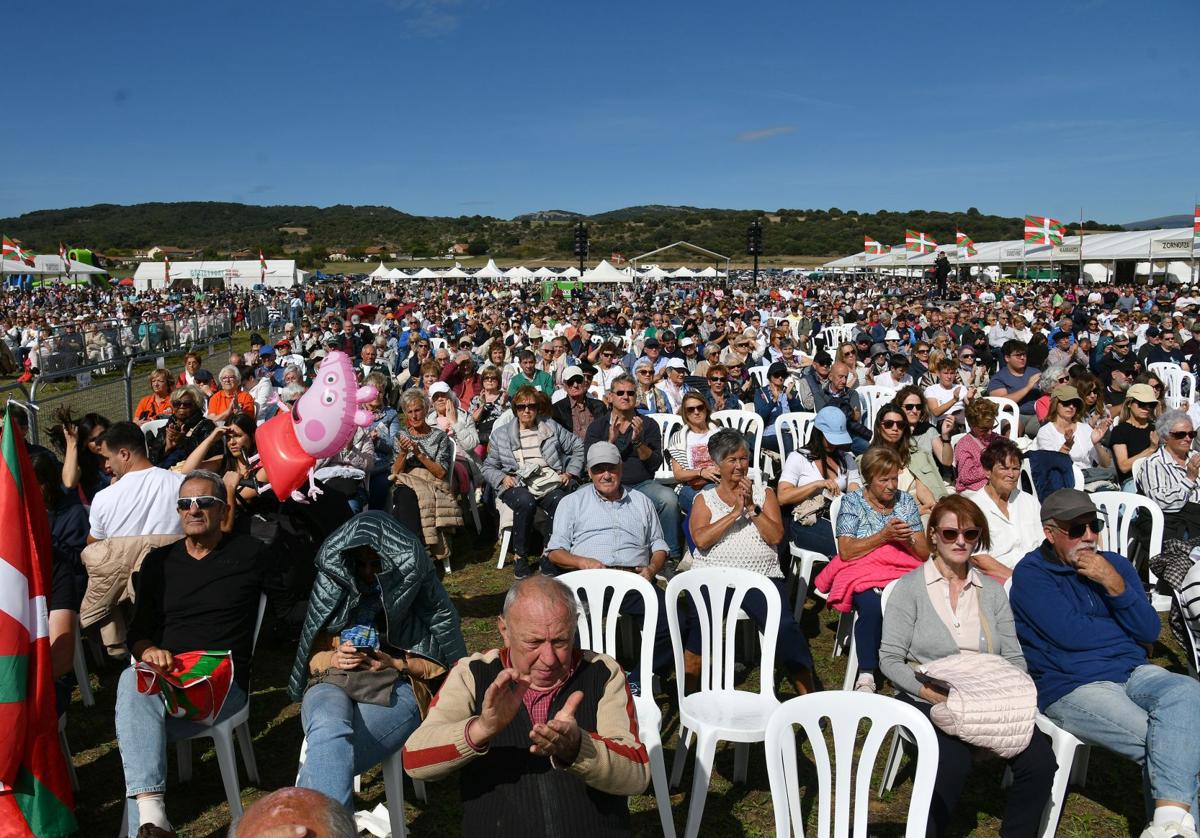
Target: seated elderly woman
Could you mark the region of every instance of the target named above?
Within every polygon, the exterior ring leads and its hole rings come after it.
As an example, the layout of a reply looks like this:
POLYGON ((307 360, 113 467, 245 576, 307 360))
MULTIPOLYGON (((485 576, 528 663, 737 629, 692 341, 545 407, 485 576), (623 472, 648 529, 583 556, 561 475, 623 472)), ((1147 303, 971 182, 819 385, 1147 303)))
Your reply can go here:
POLYGON ((1077 389, 1070 385, 1063 385, 1054 389, 1044 425, 1039 430, 1036 437, 1037 450, 1058 452, 1068 454, 1074 464, 1082 468, 1086 479, 1089 483, 1098 480, 1114 480, 1116 475, 1110 452, 1100 444, 1111 423, 1110 417, 1104 416, 1093 426, 1079 420, 1084 405, 1077 389))
POLYGON ((938 499, 947 493, 946 485, 941 478, 938 468, 931 455, 919 448, 910 438, 910 426, 901 405, 894 401, 880 408, 877 414, 871 442, 871 446, 882 446, 891 448, 899 454, 904 464, 899 474, 899 488, 913 495, 923 516, 929 513, 938 499))
POLYGON ((815 587, 830 592, 829 604, 846 611, 847 598, 855 614, 854 640, 860 670, 854 686, 856 691, 875 692, 878 655, 882 626, 881 587, 924 561, 930 552, 917 504, 912 495, 898 489, 898 475, 903 466, 902 457, 891 448, 877 446, 864 453, 860 467, 865 484, 861 490, 843 494, 835 526, 839 555, 817 578, 815 587))
POLYGON ((1164 540, 1173 539, 1189 540, 1200 536, 1200 453, 1192 449, 1196 438, 1196 431, 1190 416, 1181 410, 1168 410, 1156 421, 1155 428, 1158 438, 1158 450, 1146 459, 1137 483, 1139 490, 1162 509, 1164 516, 1164 540))
POLYGON ((199 444, 211 433, 215 426, 213 422, 204 416, 204 406, 208 401, 199 385, 186 385, 175 390, 172 395, 172 415, 161 436, 163 440, 162 454, 156 466, 168 468, 186 459, 199 444))
POLYGON ((991 442, 1001 437, 994 430, 999 409, 997 404, 987 399, 976 399, 968 404, 965 413, 969 431, 954 444, 955 486, 956 493, 976 489, 986 484, 987 475, 980 462, 981 453, 991 442))
MULTIPOLYGON (((951 495, 938 502, 931 516, 926 540, 935 546, 931 560, 900 578, 890 593, 878 658, 883 674, 898 688, 898 697, 929 716, 932 705, 946 701, 949 694, 918 679, 915 667, 960 654, 998 656, 1022 671, 1027 667, 1016 634, 1013 615, 1002 585, 970 567, 974 550, 989 547, 989 529, 982 511, 966 497, 951 495)), ((1035 727, 1029 745, 1008 761, 1013 777, 999 834, 1009 836, 1038 836, 1056 765, 1049 738, 1035 727)), ((950 824, 969 775, 976 748, 934 726, 939 746, 932 803, 926 835, 950 835, 950 824)))
POLYGON ((149 381, 151 388, 151 393, 141 399, 136 406, 134 413, 134 421, 140 426, 150 421, 168 416, 172 413, 171 405, 170 374, 165 368, 156 368, 149 373, 149 381))
MULTIPOLYGON (((719 482, 702 490, 694 501, 689 523, 692 540, 696 546, 692 567, 728 567, 748 570, 765 576, 778 591, 781 603, 787 602, 786 585, 779 563, 776 547, 785 535, 778 500, 770 487, 756 490, 748 475, 750 459, 747 443, 740 433, 732 429, 722 429, 713 433, 708 441, 708 451, 720 474, 719 482)), ((776 664, 784 668, 798 696, 814 691, 812 675, 813 662, 806 638, 787 607, 781 609, 776 650, 776 664)), ((701 627, 698 620, 689 618, 684 657, 685 676, 691 684, 699 680, 701 661, 701 627)), ((766 621, 767 607, 765 597, 752 595, 746 597, 741 608, 761 631, 766 621)))
POLYGON ((516 420, 496 425, 493 429, 487 455, 482 467, 483 475, 497 495, 513 512, 512 541, 515 577, 522 578, 531 575, 530 548, 536 514, 539 506, 552 521, 556 506, 580 481, 584 465, 584 442, 551 418, 549 398, 532 384, 523 384, 512 395, 512 410, 516 420))
POLYGON ((447 382, 440 381, 431 386, 429 394, 433 409, 427 418, 428 422, 445 432, 456 445, 456 458, 453 466, 455 474, 454 485, 464 492, 471 483, 471 472, 478 474, 478 467, 473 453, 480 441, 471 413, 465 410, 447 382))
POLYGON ((237 367, 227 365, 221 369, 218 376, 220 389, 209 398, 207 406, 207 418, 215 422, 225 422, 238 413, 244 413, 253 417, 257 414, 257 406, 250 394, 241 389, 242 377, 237 367))
POLYGON ((401 408, 406 425, 395 437, 396 456, 392 467, 391 480, 394 484, 391 507, 392 514, 410 531, 422 537, 430 555, 439 560, 449 560, 451 530, 464 524, 457 502, 449 491, 448 479, 453 460, 453 444, 445 432, 428 424, 427 418, 432 408, 427 395, 418 388, 411 388, 401 395, 401 408))
POLYGON ((1022 454, 1017 445, 1007 438, 1000 437, 990 443, 980 456, 981 466, 987 476, 985 484, 978 489, 962 492, 963 496, 972 500, 984 513, 990 534, 991 548, 988 553, 972 555, 972 564, 983 573, 1001 580, 1011 577, 1013 567, 1026 555, 1040 544, 1043 537, 1040 518, 1040 505, 1036 495, 1020 489, 1022 454))

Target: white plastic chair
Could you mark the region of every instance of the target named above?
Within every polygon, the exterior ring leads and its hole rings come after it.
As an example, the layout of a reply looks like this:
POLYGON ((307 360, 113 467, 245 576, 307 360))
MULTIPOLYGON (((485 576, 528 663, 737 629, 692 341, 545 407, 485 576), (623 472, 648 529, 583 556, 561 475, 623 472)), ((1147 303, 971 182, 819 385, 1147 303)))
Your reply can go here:
MULTIPOLYGON (((407 838, 408 833, 405 818, 403 782, 405 774, 402 762, 402 750, 397 750, 382 763, 382 772, 390 831, 392 838, 407 838)), ((423 802, 427 802, 427 792, 423 780, 412 780, 416 797, 423 802)), ((307 743, 306 738, 302 740, 298 766, 303 766, 306 758, 307 743)), ((355 775, 353 783, 355 792, 361 791, 361 775, 355 775)))
POLYGON ((676 483, 671 465, 671 457, 667 450, 669 437, 684 426, 684 420, 676 414, 652 413, 645 417, 654 421, 659 428, 663 455, 663 461, 654 476, 656 482, 667 485, 672 485, 676 483))
POLYGON ((149 421, 140 426, 144 435, 148 438, 155 438, 166 426, 170 422, 169 418, 162 418, 149 421))
MULTIPOLYGON (((196 739, 209 738, 213 740, 220 772, 230 811, 231 824, 237 822, 243 815, 234 744, 235 734, 246 768, 247 776, 251 783, 256 784, 260 782, 249 726, 249 710, 250 698, 248 694, 245 703, 237 712, 223 721, 203 728, 187 738, 177 741, 176 745, 178 780, 183 783, 190 781, 192 774, 192 757, 191 742, 196 739)), ((260 595, 252 643, 252 655, 256 646, 267 603, 266 593, 260 595)), ((126 797, 119 836, 126 836, 129 827, 128 823, 130 800, 126 797)))
POLYGON ((440 337, 430 337, 429 340, 431 353, 436 353, 439 349, 448 347, 447 339, 440 337))
POLYGON ((1017 403, 1005 397, 985 396, 987 400, 995 403, 1000 407, 994 428, 995 432, 1006 436, 1015 443, 1021 436, 1021 419, 1017 403))
POLYGON ((734 781, 745 781, 748 759, 745 743, 764 741, 769 716, 780 706, 774 694, 774 661, 781 606, 777 588, 764 576, 748 571, 730 568, 698 568, 675 575, 668 584, 666 592, 667 614, 676 667, 680 726, 679 739, 671 777, 673 787, 681 781, 684 763, 691 741, 696 738, 696 761, 684 838, 695 838, 699 833, 717 741, 739 742, 735 754, 734 781), (759 590, 766 599, 767 611, 761 639, 759 693, 734 688, 735 641, 737 617, 747 593, 759 590), (685 696, 683 638, 681 631, 678 600, 685 592, 689 595, 701 633, 701 655, 700 690, 685 696), (732 593, 728 609, 724 608, 727 593, 732 593))
POLYGON ((917 746, 919 757, 906 819, 905 836, 917 838, 925 836, 939 756, 938 741, 931 722, 916 708, 890 697, 866 693, 836 694, 825 692, 794 698, 781 705, 768 722, 766 738, 767 763, 776 824, 776 837, 804 836, 794 725, 800 725, 812 749, 818 784, 818 837, 851 836, 866 838, 872 768, 889 730, 907 729, 917 746), (871 721, 855 767, 857 732, 863 719, 871 721), (832 760, 821 722, 825 721, 833 744, 832 760), (851 823, 851 800, 854 814, 851 823))
POLYGON ((744 435, 753 434, 751 457, 751 466, 762 467, 762 440, 764 425, 762 418, 756 413, 739 410, 725 410, 712 413, 710 419, 719 426, 731 428, 744 435))
POLYGON ((1146 558, 1148 579, 1151 591, 1151 600, 1156 610, 1162 612, 1170 609, 1170 596, 1157 593, 1157 577, 1149 568, 1149 560, 1161 554, 1165 522, 1161 508, 1151 500, 1143 496, 1121 491, 1092 492, 1090 497, 1100 512, 1105 524, 1102 544, 1103 548, 1129 557, 1132 523, 1139 511, 1145 510, 1151 520, 1149 552, 1146 558))
POLYGON ((793 450, 803 448, 807 445, 816 414, 812 412, 799 411, 781 414, 774 422, 775 433, 780 449, 781 459, 785 460, 791 451, 786 448, 785 439, 791 439, 793 443, 793 450))
POLYGON ((882 407, 895 399, 896 389, 875 385, 862 385, 855 389, 864 405, 864 415, 861 422, 869 428, 873 428, 877 413, 882 407))
MULTIPOLYGON (((1184 650, 1187 655, 1187 665, 1189 674, 1195 677, 1200 677, 1200 648, 1198 644, 1196 631, 1193 627, 1194 621, 1183 616, 1185 641, 1184 650)), ((1178 607, 1180 614, 1186 615, 1183 602, 1177 590, 1172 590, 1172 597, 1178 607)))
POLYGON ((747 371, 753 378, 757 386, 761 388, 766 386, 768 381, 767 374, 769 366, 750 367, 747 371))
POLYGON ((633 697, 640 737, 648 752, 654 789, 664 836, 674 838, 675 832, 661 736, 662 713, 649 688, 652 677, 653 648, 658 616, 657 596, 652 585, 638 574, 615 569, 592 569, 565 573, 556 578, 571 589, 579 603, 578 636, 580 647, 615 658, 617 649, 619 608, 628 593, 636 594, 642 598, 644 613, 638 658, 646 694, 633 697))

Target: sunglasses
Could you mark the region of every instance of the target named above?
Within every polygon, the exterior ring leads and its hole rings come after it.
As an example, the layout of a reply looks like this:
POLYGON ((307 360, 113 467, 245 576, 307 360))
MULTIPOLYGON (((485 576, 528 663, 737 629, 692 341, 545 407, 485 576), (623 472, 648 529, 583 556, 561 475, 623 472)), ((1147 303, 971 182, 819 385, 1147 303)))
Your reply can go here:
POLYGON ((919 403, 908 403, 901 406, 906 411, 920 411, 923 406, 919 403))
POLYGON ((970 543, 974 543, 978 541, 981 535, 981 529, 977 528, 955 529, 957 528, 939 528, 937 531, 942 542, 946 544, 951 544, 956 543, 961 535, 965 542, 970 543))
POLYGON ((623 390, 621 391, 611 391, 613 396, 620 397, 635 397, 635 390, 623 390))
POLYGON ((1197 437, 1197 431, 1194 430, 1190 431, 1173 431, 1169 432, 1169 436, 1173 439, 1180 440, 1186 439, 1193 440, 1197 437))
POLYGON ((177 499, 177 510, 183 512, 189 511, 194 505, 202 510, 208 510, 219 504, 223 505, 227 502, 225 500, 214 496, 196 496, 192 497, 181 497, 177 499))
POLYGON ((185 407, 194 407, 197 405, 192 401, 189 400, 185 401, 171 401, 172 406, 176 408, 185 407))
POLYGON ((612 352, 603 352, 601 357, 607 357, 609 358, 614 357, 614 353, 612 352))
POLYGON ((642 376, 648 376, 653 374, 653 371, 651 370, 642 369, 637 371, 637 375, 642 376))
POLYGON ((711 376, 708 380, 712 382, 723 382, 727 380, 725 376, 711 376))
POLYGON ((1131 400, 1131 404, 1139 407, 1146 410, 1151 410, 1157 406, 1157 402, 1144 402, 1136 400, 1131 400))
POLYGON ((1063 527, 1055 524, 1050 525, 1066 534, 1069 538, 1074 539, 1081 538, 1086 530, 1090 529, 1092 533, 1097 535, 1103 531, 1105 525, 1100 520, 1094 518, 1093 520, 1073 524, 1068 527, 1063 527))
POLYGON ((536 403, 523 403, 514 405, 514 410, 518 411, 535 410, 537 406, 536 403))
POLYGON ((891 430, 898 429, 905 427, 908 423, 904 420, 889 420, 885 419, 880 422, 882 428, 891 430))
POLYGON ((685 407, 685 411, 690 414, 693 413, 704 413, 706 410, 706 406, 696 405, 685 407))

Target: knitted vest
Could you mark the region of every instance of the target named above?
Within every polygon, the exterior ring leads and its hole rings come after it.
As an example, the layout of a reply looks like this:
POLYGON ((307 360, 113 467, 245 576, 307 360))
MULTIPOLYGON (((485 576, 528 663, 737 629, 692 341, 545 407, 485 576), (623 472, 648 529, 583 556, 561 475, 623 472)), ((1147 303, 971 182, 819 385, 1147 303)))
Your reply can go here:
MULTIPOLYGON (((508 726, 491 740, 489 751, 461 769, 460 784, 463 810, 462 835, 492 838, 539 838, 543 836, 569 836, 573 838, 613 838, 632 835, 626 797, 599 792, 565 770, 552 768, 549 758, 531 754, 529 737, 533 724, 523 706, 508 726)), ((554 698, 549 712, 552 719, 572 693, 579 690, 585 695, 574 717, 584 735, 596 731, 596 708, 610 673, 603 663, 584 660, 554 698)), ((475 706, 483 705, 484 694, 504 666, 500 659, 492 662, 474 661, 470 665, 476 687, 475 706)))

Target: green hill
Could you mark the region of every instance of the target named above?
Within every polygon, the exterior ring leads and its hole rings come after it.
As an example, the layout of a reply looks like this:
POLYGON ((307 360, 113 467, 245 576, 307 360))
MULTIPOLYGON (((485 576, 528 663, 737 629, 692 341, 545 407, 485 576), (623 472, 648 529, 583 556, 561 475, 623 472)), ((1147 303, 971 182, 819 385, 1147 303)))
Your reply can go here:
MULTIPOLYGON (((379 206, 265 206, 212 202, 177 202, 123 206, 109 204, 31 212, 15 218, 0 219, 0 231, 39 252, 57 252, 59 242, 118 255, 159 245, 201 250, 212 259, 236 251, 262 251, 271 256, 294 255, 304 264, 318 264, 332 248, 360 257, 369 246, 423 257, 443 253, 454 243, 468 244, 472 254, 487 254, 508 259, 570 258, 574 223, 581 218, 589 225, 592 258, 618 252, 630 257, 682 239, 739 259, 744 253, 746 225, 756 217, 764 220, 763 244, 766 255, 827 256, 861 252, 864 233, 886 244, 903 243, 905 228, 919 229, 941 242, 953 242, 956 225, 977 241, 1022 237, 1022 219, 983 214, 974 208, 961 212, 915 210, 866 213, 837 209, 738 210, 657 205, 629 207, 587 217, 564 210, 551 210, 505 219, 486 216, 426 217, 379 206)), ((1087 229, 1121 229, 1088 220, 1087 229)))

